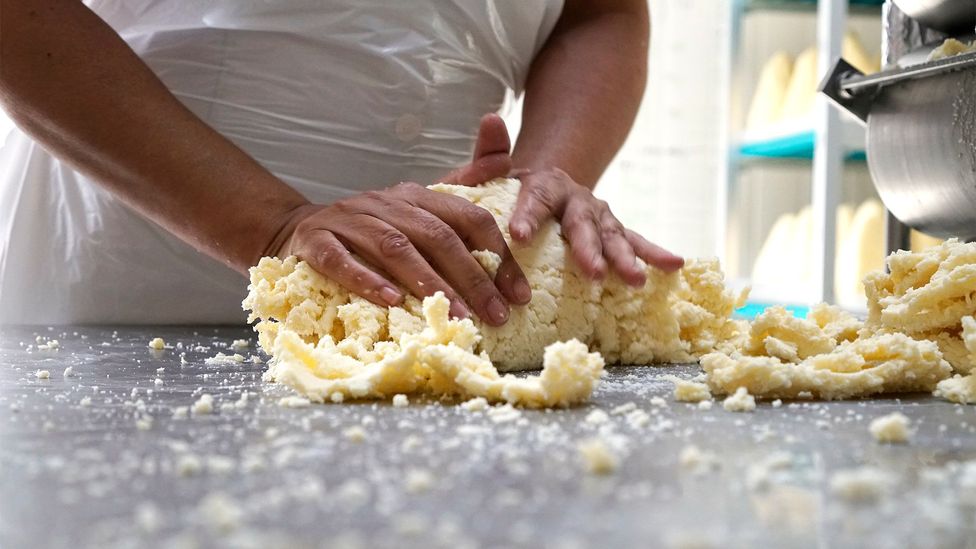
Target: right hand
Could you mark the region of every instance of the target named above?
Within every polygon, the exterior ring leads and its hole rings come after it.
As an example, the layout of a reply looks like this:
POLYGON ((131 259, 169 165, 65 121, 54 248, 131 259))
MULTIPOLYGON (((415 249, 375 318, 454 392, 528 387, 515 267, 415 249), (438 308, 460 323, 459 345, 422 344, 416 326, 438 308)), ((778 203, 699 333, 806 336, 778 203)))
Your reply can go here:
POLYGON ((329 205, 304 205, 293 211, 287 226, 293 228, 274 255, 281 257, 296 255, 317 271, 377 305, 394 306, 402 302, 403 296, 394 281, 421 299, 441 290, 451 300, 451 314, 461 319, 470 316, 468 305, 489 325, 500 326, 509 318, 509 304, 526 304, 531 298, 530 287, 490 212, 460 197, 432 191, 416 183, 402 183, 389 189, 362 193, 329 205), (494 281, 471 254, 472 250, 491 250, 502 258, 494 281), (358 260, 353 254, 363 259, 369 266, 358 260))

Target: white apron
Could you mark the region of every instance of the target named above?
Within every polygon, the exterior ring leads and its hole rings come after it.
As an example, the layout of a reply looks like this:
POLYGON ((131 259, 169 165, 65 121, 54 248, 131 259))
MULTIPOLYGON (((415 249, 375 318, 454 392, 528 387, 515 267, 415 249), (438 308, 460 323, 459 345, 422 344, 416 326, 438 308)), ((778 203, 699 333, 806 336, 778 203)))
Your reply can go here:
MULTIPOLYGON (((324 204, 360 191, 383 188, 405 179, 428 184, 469 159, 480 116, 499 109, 508 88, 520 92, 532 59, 546 39, 561 11, 562 1, 329 0, 93 0, 88 5, 123 37, 181 101, 201 118, 311 200, 324 204)), ((244 277, 198 252, 132 211, 15 129, 0 152, 0 323, 35 324, 100 323, 237 323, 245 319, 239 303, 247 291, 244 277)))

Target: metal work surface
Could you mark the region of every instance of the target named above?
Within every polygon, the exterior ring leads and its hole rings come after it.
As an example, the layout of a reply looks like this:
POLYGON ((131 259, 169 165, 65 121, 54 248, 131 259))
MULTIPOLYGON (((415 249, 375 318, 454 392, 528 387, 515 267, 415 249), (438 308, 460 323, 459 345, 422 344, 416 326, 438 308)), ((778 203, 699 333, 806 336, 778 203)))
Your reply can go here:
POLYGON ((282 407, 288 389, 261 382, 263 364, 229 361, 205 364, 234 339, 249 338, 251 349, 239 351, 246 359, 256 353, 251 331, 241 328, 166 328, 40 330, 3 328, 0 338, 0 545, 4 547, 653 547, 972 547, 976 538, 976 461, 976 412, 923 395, 852 402, 760 404, 753 413, 726 412, 718 399, 710 409, 674 402, 667 376, 693 377, 697 366, 612 368, 589 405, 558 411, 470 411, 453 403, 411 401, 405 408, 388 402, 282 407), (871 419, 898 410, 909 416, 916 431, 907 445, 877 443, 867 429, 871 419), (619 461, 617 469, 602 475, 588 472, 577 448, 580 440, 599 439, 619 461), (214 395, 213 413, 180 415, 204 393, 214 395), (158 335, 172 348, 153 352, 146 344, 158 335), (57 338, 60 348, 38 350, 37 335, 42 346, 57 338))

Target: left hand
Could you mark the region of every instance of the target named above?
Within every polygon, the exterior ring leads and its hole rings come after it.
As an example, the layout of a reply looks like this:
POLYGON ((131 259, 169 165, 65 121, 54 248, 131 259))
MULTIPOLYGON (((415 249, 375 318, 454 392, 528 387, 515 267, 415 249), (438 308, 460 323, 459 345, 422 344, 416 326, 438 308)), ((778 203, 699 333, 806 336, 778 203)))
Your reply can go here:
POLYGON ((524 243, 532 239, 544 222, 550 218, 559 220, 575 260, 585 274, 594 279, 602 279, 610 268, 627 283, 636 286, 642 286, 646 281, 646 275, 636 262, 637 256, 648 264, 666 272, 676 271, 684 265, 683 259, 650 242, 637 233, 625 228, 613 214, 605 201, 596 198, 588 188, 575 182, 568 174, 557 168, 538 171, 524 170, 512 170, 511 146, 507 130, 502 119, 497 114, 489 114, 482 117, 472 162, 452 172, 440 181, 447 183, 473 186, 498 177, 512 176, 520 178, 522 184, 515 210, 509 224, 510 234, 515 241, 524 243))
POLYGON ((521 179, 522 184, 515 210, 509 223, 510 235, 518 242, 528 241, 534 236, 543 222, 553 217, 560 221, 563 235, 568 241, 573 257, 584 273, 594 279, 602 279, 610 268, 627 283, 637 287, 646 283, 646 274, 636 261, 637 256, 648 264, 666 272, 674 272, 684 265, 683 259, 650 242, 636 232, 625 228, 613 214, 606 202, 595 197, 589 189, 579 184, 558 167, 540 171, 523 170, 515 175, 521 179))

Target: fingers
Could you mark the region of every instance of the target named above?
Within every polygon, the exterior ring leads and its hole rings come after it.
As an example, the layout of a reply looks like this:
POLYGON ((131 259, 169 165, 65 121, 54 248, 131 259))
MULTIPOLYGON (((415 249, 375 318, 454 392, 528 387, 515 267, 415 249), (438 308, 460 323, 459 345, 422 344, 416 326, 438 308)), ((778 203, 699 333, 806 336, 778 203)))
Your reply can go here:
POLYGON ((563 197, 553 186, 543 182, 532 184, 528 183, 523 179, 516 205, 509 223, 509 230, 513 239, 520 242, 527 242, 533 238, 544 221, 556 216, 562 205, 563 197))
POLYGON ((502 259, 493 282, 509 303, 526 304, 531 300, 531 289, 525 276, 510 250, 493 216, 486 210, 458 197, 437 193, 424 196, 417 205, 435 214, 452 228, 463 241, 467 250, 489 250, 495 253, 502 259))
POLYGON ((494 154, 501 153, 508 154, 511 147, 510 140, 506 125, 501 117, 498 114, 490 113, 483 116, 480 122, 479 130, 473 155, 474 160, 494 154))
POLYGON ((569 205, 562 219, 562 231, 569 244, 573 258, 584 273, 592 279, 601 279, 606 275, 607 265, 604 255, 603 243, 599 235, 597 222, 591 209, 578 202, 569 205))
POLYGON ((329 230, 318 230, 310 233, 303 243, 304 251, 297 254, 315 270, 337 282, 345 288, 379 306, 396 306, 402 302, 403 297, 400 291, 390 282, 355 259, 343 244, 329 230))
POLYGON ((667 272, 674 272, 684 266, 684 259, 648 241, 636 232, 627 229, 624 234, 638 256, 648 264, 667 272))
POLYGON ((505 177, 510 171, 512 167, 512 160, 507 151, 503 153, 493 153, 479 158, 457 172, 456 184, 468 186, 475 186, 499 177, 505 177))
POLYGON ((451 315, 458 318, 466 318, 470 316, 470 311, 456 291, 437 273, 404 233, 385 221, 369 215, 357 215, 348 223, 339 237, 345 243, 366 259, 384 270, 394 279, 420 299, 431 295, 441 290, 451 302, 451 315))
POLYGON ((634 249, 626 237, 625 230, 618 220, 610 213, 609 209, 605 209, 602 214, 600 224, 600 233, 604 256, 610 266, 624 282, 633 286, 643 286, 646 281, 646 276, 642 268, 637 262, 637 257, 634 249))
POLYGON ((646 273, 637 260, 638 256, 648 264, 669 273, 679 269, 685 264, 683 259, 648 241, 635 232, 624 228, 603 201, 570 201, 562 218, 563 234, 568 240, 574 260, 584 273, 594 279, 602 279, 608 268, 618 275, 627 284, 640 287, 646 283, 646 273))
POLYGON ((454 229, 437 216, 420 208, 410 207, 411 211, 398 215, 396 225, 427 258, 443 277, 474 310, 477 315, 490 325, 498 326, 505 323, 509 316, 509 306, 492 279, 474 257, 454 229))

